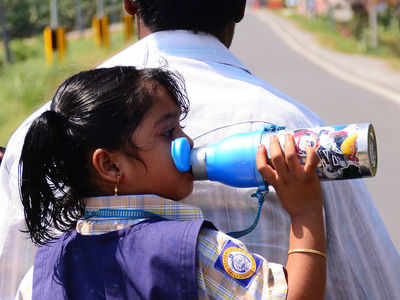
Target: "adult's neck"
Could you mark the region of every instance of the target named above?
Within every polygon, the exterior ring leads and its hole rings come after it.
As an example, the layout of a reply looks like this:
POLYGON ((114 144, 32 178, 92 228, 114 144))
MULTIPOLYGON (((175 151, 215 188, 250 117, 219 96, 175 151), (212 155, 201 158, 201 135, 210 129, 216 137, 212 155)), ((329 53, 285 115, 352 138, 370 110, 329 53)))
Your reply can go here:
MULTIPOLYGON (((230 48, 233 38, 234 33, 235 23, 232 22, 232 24, 228 25, 224 31, 224 32, 218 35, 215 35, 218 39, 222 43, 228 48, 230 48)), ((144 24, 141 18, 137 18, 138 38, 140 40, 153 33, 153 31, 148 27, 144 24)))

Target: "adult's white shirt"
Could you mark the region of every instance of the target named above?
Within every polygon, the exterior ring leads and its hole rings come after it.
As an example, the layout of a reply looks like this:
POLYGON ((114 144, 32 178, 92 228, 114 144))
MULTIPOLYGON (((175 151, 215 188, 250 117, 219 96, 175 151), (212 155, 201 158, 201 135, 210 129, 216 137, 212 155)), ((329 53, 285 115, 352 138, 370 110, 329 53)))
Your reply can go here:
MULTIPOLYGON (((235 123, 258 120, 294 128, 318 126, 322 124, 321 120, 307 108, 276 91, 251 73, 225 46, 212 36, 204 34, 196 34, 186 31, 164 31, 150 35, 124 50, 104 63, 99 67, 110 67, 120 65, 143 67, 164 67, 180 73, 185 79, 188 96, 191 103, 191 111, 184 123, 186 132, 193 138, 212 129, 235 123)), ((362 180, 350 180, 338 182, 323 182, 327 239, 328 271, 326 299, 400 299, 400 258, 379 216, 371 198, 362 180)), ((10 139, 0 172, 1 199, 0 204, 0 299, 12 299, 23 275, 32 264, 34 251, 29 240, 16 230, 24 223, 18 189, 18 163, 24 137, 33 117, 30 117, 15 133, 10 139)), ((195 185, 195 192, 185 202, 201 207, 205 215, 221 230, 228 232, 242 229, 250 225, 257 211, 257 201, 249 197, 254 189, 234 189, 217 183, 201 182, 195 185)), ((272 189, 266 199, 259 224, 254 231, 242 239, 249 248, 273 262, 286 264, 290 222, 288 215, 281 207, 272 189)), ((215 141, 234 132, 253 130, 257 125, 246 124, 219 131, 198 141, 202 143, 215 141)), ((47 104, 33 115, 35 116, 49 108, 47 104)))

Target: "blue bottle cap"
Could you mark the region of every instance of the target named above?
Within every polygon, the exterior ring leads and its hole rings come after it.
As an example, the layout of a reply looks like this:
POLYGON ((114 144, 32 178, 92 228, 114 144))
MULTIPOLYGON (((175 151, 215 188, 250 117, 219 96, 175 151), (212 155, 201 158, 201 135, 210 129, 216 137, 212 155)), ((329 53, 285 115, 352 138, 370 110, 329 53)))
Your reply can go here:
POLYGON ((184 137, 180 137, 172 141, 171 146, 171 154, 175 165, 177 169, 181 172, 185 172, 189 171, 191 166, 190 161, 191 148, 188 140, 184 137))

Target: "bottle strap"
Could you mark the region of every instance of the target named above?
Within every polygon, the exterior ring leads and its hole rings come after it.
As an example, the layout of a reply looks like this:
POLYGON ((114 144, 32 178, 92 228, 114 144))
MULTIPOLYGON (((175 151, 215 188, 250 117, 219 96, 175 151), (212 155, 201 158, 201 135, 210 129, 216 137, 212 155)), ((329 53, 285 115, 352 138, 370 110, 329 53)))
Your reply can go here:
MULTIPOLYGON (((252 224, 247 228, 243 230, 226 233, 230 236, 234 238, 239 238, 244 236, 248 234, 254 230, 258 223, 261 213, 262 208, 264 201, 265 196, 269 191, 268 187, 268 183, 264 181, 264 185, 259 187, 257 191, 250 197, 257 198, 258 202, 258 208, 256 216, 252 224)), ((269 132, 274 133, 287 128, 284 126, 280 126, 270 123, 266 123, 263 129, 264 132, 269 132)))
POLYGON ((256 227, 258 223, 261 213, 262 207, 264 202, 265 196, 268 192, 268 185, 269 184, 265 183, 265 187, 259 187, 257 191, 253 194, 251 196, 252 198, 256 198, 258 201, 258 208, 256 216, 252 224, 247 228, 243 230, 231 232, 230 232, 226 234, 234 238, 239 238, 244 236, 248 234, 253 231, 256 227))

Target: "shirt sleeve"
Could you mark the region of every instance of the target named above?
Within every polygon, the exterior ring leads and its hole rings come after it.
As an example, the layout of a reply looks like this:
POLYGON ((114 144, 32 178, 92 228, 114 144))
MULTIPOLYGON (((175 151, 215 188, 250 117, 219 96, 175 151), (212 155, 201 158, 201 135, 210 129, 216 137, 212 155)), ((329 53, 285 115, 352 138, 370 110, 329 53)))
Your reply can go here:
POLYGON ((229 236, 222 232, 205 228, 199 234, 197 247, 198 263, 198 268, 197 277, 199 292, 199 299, 203 300, 208 299, 258 299, 281 300, 286 299, 287 293, 287 285, 284 268, 282 265, 271 263, 264 258, 256 254, 250 253, 242 242, 229 236))

